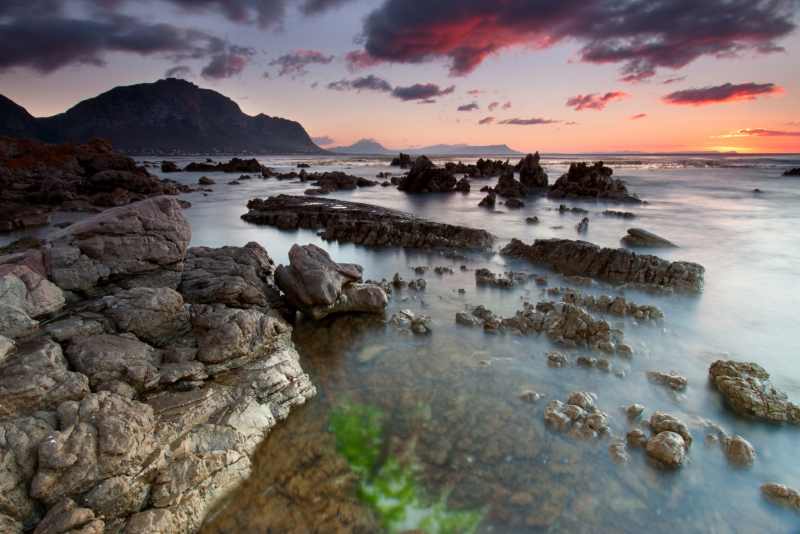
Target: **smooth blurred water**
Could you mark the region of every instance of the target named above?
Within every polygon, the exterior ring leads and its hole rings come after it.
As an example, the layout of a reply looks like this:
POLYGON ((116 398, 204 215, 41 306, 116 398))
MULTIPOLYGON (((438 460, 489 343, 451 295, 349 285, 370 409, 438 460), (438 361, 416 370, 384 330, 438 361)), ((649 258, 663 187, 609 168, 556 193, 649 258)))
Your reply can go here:
MULTIPOLYGON (((394 295, 387 316, 403 308, 432 317, 433 336, 410 337, 354 317, 297 326, 294 339, 321 394, 309 406, 292 414, 281 431, 304 440, 323 439, 330 410, 347 400, 375 406, 390 415, 387 430, 395 443, 413 443, 414 453, 424 467, 423 480, 433 495, 448 490, 452 506, 488 510, 480 531, 669 532, 798 532, 798 516, 763 501, 758 489, 763 482, 778 482, 800 488, 800 464, 796 461, 800 429, 749 421, 732 414, 707 382, 708 365, 719 357, 758 362, 772 374, 774 384, 800 403, 800 345, 798 309, 800 305, 800 179, 780 176, 785 167, 800 166, 800 158, 618 156, 608 157, 617 173, 647 203, 639 206, 569 201, 563 203, 589 210, 589 232, 579 236, 574 228, 584 215, 558 213, 558 203, 544 198, 529 198, 524 209, 487 211, 478 207, 482 185, 494 185, 495 179, 473 179, 471 194, 406 195, 392 187, 363 188, 330 196, 404 210, 429 219, 487 229, 498 237, 498 249, 506 240, 563 237, 616 247, 628 227, 641 227, 671 240, 680 246, 654 252, 665 259, 695 261, 706 267, 705 290, 696 297, 625 293, 632 301, 660 306, 666 317, 661 326, 637 325, 624 320, 625 340, 636 350, 632 361, 612 358, 613 367, 627 372, 624 378, 597 370, 548 368, 545 354, 555 348, 544 338, 489 335, 454 325, 454 314, 468 306, 482 304, 500 315, 511 316, 524 301, 552 300, 533 284, 510 290, 476 288, 473 270, 480 267, 548 274, 550 286, 569 285, 543 268, 489 254, 456 261, 435 254, 397 249, 380 250, 323 241, 312 231, 287 232, 242 222, 248 199, 281 193, 300 194, 311 184, 257 178, 228 186, 238 175, 216 173, 177 173, 166 176, 193 185, 204 174, 216 180, 213 193, 183 195, 193 206, 185 212, 193 227, 192 245, 219 246, 260 242, 277 263, 284 263, 292 243, 315 243, 327 249, 336 261, 361 263, 368 279, 390 278, 397 272, 410 281, 415 265, 450 265, 456 274, 439 276, 429 271, 425 293, 402 291, 394 295), (632 426, 618 408, 638 401, 648 411, 663 410, 689 421, 695 438, 687 464, 677 472, 665 472, 647 463, 642 451, 631 450, 631 464, 613 465, 607 451, 608 441, 585 443, 553 434, 543 424, 542 413, 547 400, 564 398, 573 390, 595 391, 616 435, 623 436, 632 426), (728 433, 744 435, 759 451, 755 466, 745 470, 730 468, 718 446, 704 446, 700 418, 719 423, 728 433), (690 379, 687 391, 679 396, 646 380, 648 370, 676 371, 690 379), (545 395, 537 405, 526 404, 517 397, 527 387, 545 395), (631 221, 601 215, 605 209, 632 211, 638 216, 631 221), (539 225, 526 225, 525 217, 538 216, 539 225), (534 500, 511 498, 524 492, 534 500)), ((256 457, 253 476, 207 526, 207 532, 225 532, 225 517, 236 517, 239 531, 261 532, 270 522, 263 489, 275 485, 274 474, 265 467, 292 448, 279 437, 268 437, 256 457)), ((293 170, 300 161, 313 165, 307 172, 339 170, 373 179, 378 172, 401 173, 384 158, 264 157, 259 161, 279 171, 293 170)), ((552 183, 575 157, 559 156, 542 158, 552 183)), ((303 475, 308 466, 287 461, 289 468, 303 475)), ((611 288, 597 286, 587 291, 610 294, 611 288)))

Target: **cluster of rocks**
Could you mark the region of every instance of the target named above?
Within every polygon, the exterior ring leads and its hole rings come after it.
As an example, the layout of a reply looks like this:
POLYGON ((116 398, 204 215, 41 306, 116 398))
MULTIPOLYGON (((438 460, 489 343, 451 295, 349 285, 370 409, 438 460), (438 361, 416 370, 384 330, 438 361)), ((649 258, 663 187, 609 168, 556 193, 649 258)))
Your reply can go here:
POLYGON ((301 181, 313 181, 313 185, 317 188, 305 190, 305 194, 310 195, 323 195, 335 192, 341 190, 354 190, 359 187, 369 187, 378 185, 378 182, 355 176, 339 171, 308 174, 301 176, 301 181))
POLYGON ((597 397, 594 393, 577 391, 571 393, 564 402, 556 399, 549 402, 544 410, 544 422, 550 428, 561 433, 565 433, 579 439, 597 439, 609 433, 609 421, 608 414, 602 411, 596 406, 597 397))
POLYGON ((481 327, 488 333, 504 332, 521 335, 544 334, 554 343, 569 348, 582 347, 628 356, 632 355, 632 349, 624 343, 624 336, 621 330, 611 328, 607 321, 595 319, 583 309, 572 304, 548 302, 540 302, 535 305, 525 302, 522 309, 517 311, 513 317, 502 318, 482 306, 477 306, 470 311, 457 313, 455 319, 457 324, 472 327, 481 327))
POLYGON ((598 295, 587 294, 571 288, 549 288, 546 293, 553 296, 561 295, 563 302, 577 305, 592 311, 622 317, 630 317, 640 321, 658 321, 664 318, 663 312, 655 306, 649 305, 639 305, 620 296, 598 295))
POLYGON ((558 210, 559 214, 562 215, 568 213, 576 214, 580 215, 589 213, 588 210, 582 208, 576 207, 569 207, 564 204, 560 204, 558 210))
POLYGON ((527 273, 515 272, 506 272, 500 275, 485 268, 480 268, 475 271, 476 284, 479 286, 489 286, 499 288, 508 289, 527 282, 536 276, 527 273))
POLYGON ((589 242, 560 239, 541 239, 528 246, 517 238, 513 240, 501 250, 501 254, 512 257, 525 259, 534 263, 547 265, 559 273, 570 276, 576 275, 588 277, 616 285, 624 285, 635 288, 694 293, 702 291, 704 276, 704 268, 698 264, 680 261, 672 262, 650 255, 640 255, 624 249, 602 248, 589 242))
POLYGON ((570 198, 594 198, 592 199, 637 203, 641 202, 639 198, 631 194, 622 180, 612 178, 613 171, 610 167, 606 167, 601 161, 590 165, 583 163, 572 163, 567 173, 561 176, 549 189, 548 196, 555 199, 570 198))
POLYGON ((289 305, 314 319, 318 320, 335 313, 349 312, 372 313, 382 313, 388 303, 388 297, 382 288, 375 284, 362 282, 362 267, 354 264, 341 264, 334 262, 326 251, 312 244, 303 246, 295 245, 289 251, 289 266, 278 266, 275 273, 275 282, 284 293, 289 305))
MULTIPOLYGON (((192 162, 185 166, 183 172, 212 172, 235 173, 252 173, 260 175, 267 176, 269 171, 254 158, 248 159, 243 159, 235 157, 227 162, 220 162, 216 163, 209 159, 204 162, 192 162)), ((164 165, 162 162, 162 170, 164 165)))
POLYGON ((786 394, 776 389, 770 382, 770 375, 764 368, 754 363, 719 360, 710 365, 709 374, 711 383, 722 395, 727 405, 736 413, 756 419, 778 423, 800 424, 800 406, 789 401, 786 394))
POLYGON ((671 248, 678 247, 674 243, 653 233, 643 229, 637 228, 631 228, 627 230, 627 235, 622 238, 621 242, 628 247, 659 248, 671 248))
POLYGON ((800 167, 796 168, 794 168, 787 170, 783 173, 783 176, 800 176, 800 167))
POLYGON ((124 205, 153 196, 167 194, 173 195, 189 190, 188 187, 150 175, 143 167, 138 167, 133 160, 113 150, 108 142, 96 139, 84 144, 51 145, 37 141, 0 137, 0 228, 0 232, 50 224, 50 213, 57 209, 72 211, 97 211, 109 207, 124 205))
POLYGON ((487 159, 479 158, 475 164, 465 164, 461 162, 449 162, 445 164, 445 169, 455 174, 462 174, 472 178, 486 178, 496 176, 501 174, 511 167, 508 161, 487 159))
POLYGON ((786 485, 774 483, 768 483, 761 486, 761 490, 764 496, 772 501, 788 508, 800 511, 800 491, 787 487, 786 485))
POLYGON ((396 314, 393 314, 388 323, 401 332, 417 335, 428 335, 432 333, 432 322, 429 316, 415 314, 409 310, 405 309, 396 314))
POLYGON ((264 199, 254 199, 248 202, 249 212, 241 217, 248 222, 273 226, 282 229, 321 229, 324 239, 381 247, 392 246, 418 248, 449 248, 486 249, 492 246, 495 237, 483 230, 432 222, 398 211, 365 204, 318 198, 312 199, 301 196, 278 195, 264 199))
POLYGON ((537 151, 535 154, 529 154, 520 160, 514 170, 519 173, 520 179, 520 183, 530 191, 542 190, 548 187, 548 176, 544 171, 540 164, 540 156, 537 151))
POLYGON ((396 166, 402 168, 407 168, 411 167, 413 163, 412 158, 408 154, 400 153, 397 158, 393 158, 390 164, 392 166, 396 166))
POLYGON ((398 190, 410 193, 443 193, 455 191, 458 182, 452 171, 434 165, 432 161, 425 156, 419 156, 415 161, 408 174, 399 180, 398 186, 398 190))
POLYGON ((630 212, 614 210, 604 210, 602 215, 609 217, 613 217, 625 219, 631 219, 636 218, 636 214, 630 212))
POLYGON ((58 232, 40 248, 0 257, 0 465, 0 523, 4 532, 92 532, 159 533, 196 531, 215 500, 250 473, 250 454, 277 422, 315 393, 292 342, 291 329, 274 304, 281 296, 274 282, 275 267, 266 250, 254 243, 241 247, 187 249, 191 231, 176 199, 163 196, 108 210, 58 232))

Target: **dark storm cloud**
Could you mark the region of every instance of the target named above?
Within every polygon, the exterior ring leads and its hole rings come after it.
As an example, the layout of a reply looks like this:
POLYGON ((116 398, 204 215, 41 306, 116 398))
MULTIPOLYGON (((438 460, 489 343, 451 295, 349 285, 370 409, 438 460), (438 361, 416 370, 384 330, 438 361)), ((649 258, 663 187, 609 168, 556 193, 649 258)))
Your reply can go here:
POLYGON ((520 126, 541 125, 557 124, 562 123, 562 121, 535 117, 529 119, 519 118, 515 118, 503 120, 497 123, 503 125, 516 125, 520 126))
MULTIPOLYGON (((104 65, 108 53, 116 52, 165 57, 174 61, 208 60, 202 74, 213 78, 231 76, 241 71, 254 55, 248 50, 205 31, 142 19, 122 14, 125 7, 143 3, 130 0, 0 0, 0 71, 15 67, 27 67, 46 74, 71 64, 104 65)), ((154 10, 167 4, 190 13, 199 13, 243 24, 253 24, 263 28, 280 26, 286 14, 287 6, 299 5, 302 11, 318 13, 345 1, 293 0, 149 0, 154 10)))
POLYGON ((428 83, 426 84, 416 84, 404 87, 396 87, 392 92, 392 96, 404 101, 411 101, 418 100, 422 103, 434 103, 436 97, 444 96, 454 92, 456 86, 452 86, 442 89, 436 84, 428 83))
POLYGON ((307 15, 315 15, 327 11, 327 10, 337 8, 352 1, 353 0, 305 0, 300 8, 303 13, 307 15))
POLYGON ((347 91, 352 90, 357 91, 368 90, 382 92, 392 92, 392 85, 384 79, 370 74, 369 76, 361 77, 350 80, 343 79, 338 81, 329 83, 327 86, 328 89, 340 91, 347 91))
POLYGON ((107 52, 127 52, 142 55, 158 54, 184 58, 203 58, 219 52, 224 46, 224 42, 203 32, 185 29, 162 23, 150 24, 132 17, 111 14, 96 20, 83 20, 54 17, 21 18, 0 24, 0 70, 16 67, 29 67, 44 73, 51 72, 69 64, 81 64, 104 65, 107 52))
POLYGON ((457 111, 463 112, 467 112, 479 110, 480 108, 476 101, 468 104, 462 105, 457 108, 457 111))
POLYGON ((303 76, 308 73, 306 66, 317 64, 322 65, 330 64, 335 57, 315 50, 306 50, 303 49, 290 52, 279 57, 269 63, 270 66, 279 66, 278 76, 303 76))
POLYGON ((247 65, 250 59, 255 53, 253 49, 235 46, 231 46, 226 51, 213 55, 209 64, 203 68, 201 74, 205 77, 211 79, 222 79, 231 77, 240 74, 247 65))
POLYGON ((716 86, 683 90, 671 93, 663 97, 663 101, 669 104, 698 106, 710 104, 731 102, 747 100, 754 100, 760 96, 784 92, 782 88, 772 83, 765 83, 761 84, 750 82, 751 83, 736 84, 728 83, 716 86))
POLYGON ((490 55, 512 46, 546 48, 565 40, 573 39, 582 44, 578 57, 586 63, 620 63, 623 77, 626 81, 639 81, 653 76, 659 68, 678 69, 703 56, 731 56, 747 51, 769 53, 782 50, 776 41, 796 28, 793 19, 798 7, 798 0, 629 0, 624 2, 611 0, 509 0, 502 2, 487 0, 443 0, 428 3, 422 10, 417 3, 404 0, 387 0, 367 17, 364 23, 364 53, 374 61, 418 63, 440 58, 449 60, 452 74, 461 75, 471 72, 490 55))
POLYGON ((165 78, 184 78, 191 77, 192 71, 190 67, 183 65, 178 65, 167 70, 164 74, 165 78))
POLYGON ((604 109, 610 103, 616 100, 620 100, 630 96, 626 93, 617 91, 601 94, 595 94, 579 95, 572 97, 567 100, 566 105, 573 108, 577 111, 587 110, 588 109, 600 111, 604 109))

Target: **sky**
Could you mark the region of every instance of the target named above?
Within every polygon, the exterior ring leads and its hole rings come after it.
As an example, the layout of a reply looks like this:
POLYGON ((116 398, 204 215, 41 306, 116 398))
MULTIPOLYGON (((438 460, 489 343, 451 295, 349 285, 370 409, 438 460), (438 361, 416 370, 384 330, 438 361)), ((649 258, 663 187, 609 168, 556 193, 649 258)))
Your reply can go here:
POLYGON ((261 113, 298 120, 323 147, 347 145, 365 137, 393 149, 442 143, 505 144, 520 150, 551 152, 686 151, 800 152, 800 0, 244 0, 1 0, 0 5, 0 91, 36 116, 51 116, 115 86, 154 81, 172 75, 232 97, 248 115, 261 113))

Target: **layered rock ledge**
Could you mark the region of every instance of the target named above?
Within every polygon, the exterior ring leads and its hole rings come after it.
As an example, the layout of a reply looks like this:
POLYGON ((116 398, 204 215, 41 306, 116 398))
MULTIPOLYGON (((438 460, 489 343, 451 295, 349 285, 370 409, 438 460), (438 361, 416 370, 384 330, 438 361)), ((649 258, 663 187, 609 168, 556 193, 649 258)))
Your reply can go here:
POLYGON ((489 249, 494 241, 494 237, 484 230, 428 221, 403 212, 361 203, 286 195, 280 195, 262 199, 254 199, 248 202, 249 212, 241 217, 249 223, 273 226, 284 230, 305 229, 321 229, 323 238, 328 240, 353 243, 369 246, 386 247, 395 246, 413 248, 438 248, 489 249))
POLYGON ((679 292, 696 293, 702 291, 703 287, 705 270, 700 264, 680 261, 673 262, 651 255, 640 255, 624 249, 602 248, 589 242, 560 239, 549 239, 537 240, 529 246, 518 239, 514 239, 500 251, 503 255, 524 259, 534 263, 547 265, 559 273, 569 276, 585 276, 616 285, 626 285, 637 288, 646 289, 669 290, 679 292))
POLYGON ((3 532, 164 534, 196 532, 214 501, 249 474, 251 453, 275 424, 316 392, 300 365, 289 326, 273 304, 281 295, 274 281, 275 267, 266 250, 255 242, 243 247, 189 249, 190 229, 175 198, 158 197, 102 213, 63 230, 39 248, 0 257, 0 504, 0 528, 3 532))

